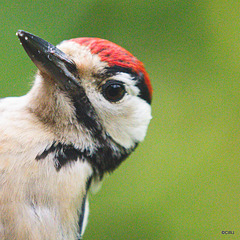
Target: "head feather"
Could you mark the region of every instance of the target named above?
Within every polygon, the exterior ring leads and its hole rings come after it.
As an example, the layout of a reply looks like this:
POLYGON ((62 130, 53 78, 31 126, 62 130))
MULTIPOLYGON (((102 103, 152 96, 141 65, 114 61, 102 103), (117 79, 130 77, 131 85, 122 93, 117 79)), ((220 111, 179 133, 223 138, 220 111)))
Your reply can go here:
POLYGON ((100 57, 101 61, 107 62, 109 66, 109 67, 118 66, 124 68, 131 69, 131 71, 137 74, 143 74, 144 78, 144 81, 148 89, 151 98, 152 96, 152 88, 148 73, 146 71, 142 62, 140 61, 129 52, 123 48, 118 45, 107 40, 102 39, 98 38, 89 38, 85 37, 83 38, 77 38, 69 40, 72 41, 84 46, 87 46, 90 50, 92 54, 96 54, 100 57))

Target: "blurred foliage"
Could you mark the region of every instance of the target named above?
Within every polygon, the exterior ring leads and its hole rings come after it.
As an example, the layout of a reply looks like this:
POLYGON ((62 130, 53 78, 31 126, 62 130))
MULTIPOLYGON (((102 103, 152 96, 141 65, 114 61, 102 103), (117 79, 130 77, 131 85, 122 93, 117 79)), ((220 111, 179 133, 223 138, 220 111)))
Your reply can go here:
POLYGON ((240 154, 239 150, 240 138, 239 120, 240 50, 239 34, 240 30, 239 17, 240 2, 219 0, 191 1, 172 0, 150 1, 135 0, 131 1, 95 0, 73 1, 19 0, 1 1, 0 46, 1 58, 0 71, 0 97, 24 94, 28 91, 36 69, 20 45, 14 33, 20 28, 40 36, 54 44, 66 39, 83 36, 92 36, 108 39, 126 48, 144 62, 151 78, 154 89, 153 110, 153 118, 146 139, 135 152, 111 177, 106 179, 100 193, 90 196, 90 218, 84 239, 118 240, 135 239, 162 240, 183 239, 240 239, 240 212, 239 208, 240 192, 240 154), (235 235, 221 235, 222 230, 233 230, 235 235))

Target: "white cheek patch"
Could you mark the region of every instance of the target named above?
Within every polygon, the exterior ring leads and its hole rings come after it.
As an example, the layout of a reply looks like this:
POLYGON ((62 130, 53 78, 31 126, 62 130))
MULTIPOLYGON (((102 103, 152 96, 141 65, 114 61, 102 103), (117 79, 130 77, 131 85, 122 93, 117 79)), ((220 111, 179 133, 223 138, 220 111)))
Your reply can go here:
POLYGON ((116 103, 111 103, 106 100, 100 93, 92 93, 90 91, 88 96, 96 111, 102 120, 105 128, 108 134, 118 143, 124 147, 127 148, 133 147, 136 143, 142 141, 146 134, 149 123, 151 119, 151 107, 147 102, 136 96, 126 95, 120 102, 116 103))
POLYGON ((134 145, 137 142, 143 141, 145 137, 149 123, 152 117, 151 116, 151 109, 150 105, 140 98, 138 97, 132 97, 128 102, 124 108, 127 110, 118 122, 112 126, 111 125, 111 130, 112 134, 114 137, 115 141, 119 142, 120 143, 127 148, 134 145))

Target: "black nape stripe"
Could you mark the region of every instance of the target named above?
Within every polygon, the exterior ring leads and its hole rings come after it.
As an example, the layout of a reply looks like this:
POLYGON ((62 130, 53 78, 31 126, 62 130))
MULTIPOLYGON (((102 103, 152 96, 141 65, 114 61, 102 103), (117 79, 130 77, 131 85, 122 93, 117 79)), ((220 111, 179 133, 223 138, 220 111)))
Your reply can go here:
POLYGON ((108 67, 106 69, 106 74, 110 76, 116 75, 117 73, 121 73, 121 72, 130 74, 137 83, 136 82, 136 86, 140 89, 140 92, 139 97, 146 101, 147 103, 151 104, 151 97, 148 88, 145 83, 144 74, 141 72, 138 74, 132 71, 132 69, 126 68, 120 66, 114 65, 116 66, 108 67))
POLYGON ((151 98, 148 87, 147 86, 145 83, 145 81, 143 73, 140 72, 138 75, 135 75, 135 78, 137 82, 136 86, 140 89, 140 92, 139 97, 146 101, 147 103, 151 104, 151 98))

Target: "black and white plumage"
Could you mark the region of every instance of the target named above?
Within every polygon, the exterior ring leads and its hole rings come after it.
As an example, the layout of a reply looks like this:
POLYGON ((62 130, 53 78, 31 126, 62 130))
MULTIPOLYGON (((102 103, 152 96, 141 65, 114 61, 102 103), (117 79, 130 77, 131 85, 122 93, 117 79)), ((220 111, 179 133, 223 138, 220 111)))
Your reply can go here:
POLYGON ((88 203, 87 196, 90 186, 99 183, 105 174, 114 170, 135 149, 139 142, 144 139, 151 116, 151 109, 150 105, 152 92, 150 81, 142 63, 121 47, 106 40, 90 38, 84 38, 74 39, 62 42, 57 48, 44 40, 24 31, 18 31, 17 35, 29 56, 39 69, 32 89, 25 96, 0 99, 0 239, 8 240, 35 239, 67 240, 80 239, 86 226, 88 213, 88 203))

